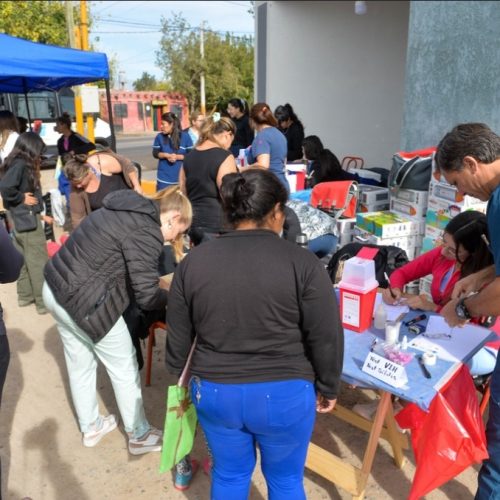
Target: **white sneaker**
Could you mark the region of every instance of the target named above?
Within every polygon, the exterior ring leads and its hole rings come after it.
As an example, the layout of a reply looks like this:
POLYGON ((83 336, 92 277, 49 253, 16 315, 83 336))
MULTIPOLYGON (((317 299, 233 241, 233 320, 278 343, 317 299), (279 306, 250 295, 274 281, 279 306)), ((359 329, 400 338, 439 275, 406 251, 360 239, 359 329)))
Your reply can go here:
POLYGON ((94 430, 87 432, 83 434, 83 445, 86 447, 93 447, 108 433, 114 430, 117 426, 117 421, 115 415, 111 414, 105 417, 102 417, 102 424, 99 430, 94 430))
POLYGON ((149 430, 140 438, 133 438, 129 432, 129 439, 128 446, 129 452, 133 455, 139 455, 151 452, 161 451, 162 447, 163 435, 162 431, 151 426, 149 430))

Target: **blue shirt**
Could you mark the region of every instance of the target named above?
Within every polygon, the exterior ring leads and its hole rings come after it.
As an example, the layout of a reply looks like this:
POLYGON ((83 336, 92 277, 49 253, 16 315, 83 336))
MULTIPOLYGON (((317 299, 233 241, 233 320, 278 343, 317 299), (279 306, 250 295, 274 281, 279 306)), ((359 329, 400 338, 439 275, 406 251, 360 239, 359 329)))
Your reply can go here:
POLYGON ((250 152, 249 163, 256 163, 258 155, 265 154, 270 155, 270 161, 269 170, 276 175, 289 191, 289 185, 285 175, 285 165, 287 153, 287 142, 285 137, 276 127, 266 127, 257 133, 252 143, 250 152))
MULTIPOLYGON (((172 154, 185 155, 190 148, 192 148, 193 144, 188 133, 184 132, 181 132, 179 148, 175 149, 173 148, 171 138, 167 135, 160 133, 156 136, 153 146, 154 151, 172 154)), ((178 160, 172 163, 163 158, 159 160, 157 178, 158 182, 165 184, 177 184, 179 181, 179 173, 182 166, 182 160, 178 160)))
POLYGON ((494 191, 488 203, 487 210, 487 219, 490 244, 490 251, 492 252, 495 265, 496 276, 500 276, 500 226, 498 222, 500 219, 500 184, 494 191))

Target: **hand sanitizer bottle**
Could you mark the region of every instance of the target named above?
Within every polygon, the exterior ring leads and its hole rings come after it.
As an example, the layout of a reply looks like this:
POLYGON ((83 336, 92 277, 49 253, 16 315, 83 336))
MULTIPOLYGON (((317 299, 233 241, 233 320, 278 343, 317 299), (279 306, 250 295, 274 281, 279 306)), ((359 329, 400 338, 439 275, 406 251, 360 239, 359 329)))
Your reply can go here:
POLYGON ((386 315, 386 311, 383 303, 380 303, 377 308, 375 312, 374 321, 374 327, 379 330, 383 330, 385 329, 387 316, 386 315))

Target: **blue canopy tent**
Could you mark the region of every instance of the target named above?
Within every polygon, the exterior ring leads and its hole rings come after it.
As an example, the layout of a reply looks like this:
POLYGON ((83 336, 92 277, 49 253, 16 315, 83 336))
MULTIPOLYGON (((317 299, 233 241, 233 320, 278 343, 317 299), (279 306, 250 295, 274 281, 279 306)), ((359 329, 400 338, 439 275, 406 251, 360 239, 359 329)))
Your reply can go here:
MULTIPOLYGON (((109 68, 106 54, 61 47, 36 43, 4 34, 0 34, 0 92, 13 93, 23 93, 26 97, 28 93, 49 90, 56 91, 64 87, 69 87, 105 79, 108 109, 112 140, 112 148, 115 149, 115 140, 109 84, 109 68)), ((27 103, 28 114, 29 108, 27 103)))

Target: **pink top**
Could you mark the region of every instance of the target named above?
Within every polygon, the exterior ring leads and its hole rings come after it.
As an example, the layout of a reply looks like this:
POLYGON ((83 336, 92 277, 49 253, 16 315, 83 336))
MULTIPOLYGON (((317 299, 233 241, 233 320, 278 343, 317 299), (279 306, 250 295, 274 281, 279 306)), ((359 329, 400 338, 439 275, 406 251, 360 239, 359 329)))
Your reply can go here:
POLYGON ((390 279, 391 287, 403 290, 404 286, 408 283, 426 276, 432 273, 431 294, 433 302, 438 306, 438 311, 450 300, 454 285, 460 278, 460 270, 455 270, 451 276, 443 291, 440 291, 442 281, 445 276, 456 263, 455 259, 447 259, 441 255, 442 248, 438 247, 427 252, 421 255, 405 265, 397 269, 391 274, 390 279))

